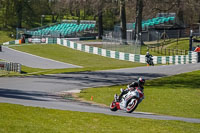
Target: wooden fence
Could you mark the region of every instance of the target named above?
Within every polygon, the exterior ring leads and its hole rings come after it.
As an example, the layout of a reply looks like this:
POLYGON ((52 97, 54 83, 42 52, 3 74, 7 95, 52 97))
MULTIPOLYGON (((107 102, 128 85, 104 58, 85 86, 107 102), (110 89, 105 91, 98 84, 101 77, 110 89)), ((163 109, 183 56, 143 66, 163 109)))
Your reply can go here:
POLYGON ((167 56, 173 55, 171 56, 176 55, 187 55, 188 54, 188 50, 173 49, 168 48, 156 47, 148 47, 149 51, 155 52, 159 54, 166 55, 164 56, 169 55, 167 56))

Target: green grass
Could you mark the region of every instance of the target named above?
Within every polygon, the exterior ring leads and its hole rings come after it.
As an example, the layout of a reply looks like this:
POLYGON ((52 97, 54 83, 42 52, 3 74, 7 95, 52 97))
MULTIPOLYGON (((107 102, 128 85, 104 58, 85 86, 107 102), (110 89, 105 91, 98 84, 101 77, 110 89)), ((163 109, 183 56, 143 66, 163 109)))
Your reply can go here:
MULTIPOLYGON (((51 45, 32 45, 16 46, 12 46, 11 48, 22 51, 26 52, 43 57, 49 58, 55 60, 72 64, 84 67, 83 68, 79 68, 59 69, 44 70, 45 72, 42 73, 42 72, 39 74, 56 73, 72 72, 81 71, 89 71, 102 70, 111 69, 124 68, 133 67, 144 66, 145 64, 129 62, 130 61, 123 61, 100 56, 83 52, 62 46, 54 44, 49 44, 51 45)), ((32 72, 31 68, 25 67, 21 70, 25 72, 23 73, 28 73, 32 72)), ((39 71, 44 71, 41 69, 34 69, 34 72, 39 71)))
MULTIPOLYGON (((178 40, 178 44, 177 41, 177 39, 172 39, 168 40, 164 45, 164 43, 162 39, 159 43, 155 41, 151 43, 152 42, 145 42, 146 45, 143 45, 141 49, 141 54, 144 54, 142 55, 146 54, 147 50, 148 52, 147 46, 159 46, 161 48, 162 45, 163 47, 163 53, 158 53, 157 51, 159 50, 154 51, 150 50, 150 53, 155 56, 165 56, 164 50, 165 48, 170 49, 188 50, 189 48, 189 39, 187 38, 181 38, 178 40)), ((166 54, 168 56, 169 56, 168 50, 167 49, 166 54)), ((172 55, 172 51, 171 53, 170 55, 172 55)), ((179 55, 181 54, 179 53, 178 53, 179 55)))
POLYGON ((189 50, 189 40, 182 40, 178 41, 178 43, 176 42, 174 42, 168 45, 167 48, 176 49, 189 50))
POLYGON ((78 112, 57 110, 53 109, 48 109, 36 107, 29 107, 18 105, 0 103, 0 108, 1 112, 0 117, 0 132, 3 133, 62 133, 92 133, 96 132, 101 133, 107 133, 126 132, 131 133, 135 132, 146 133, 153 133, 157 132, 168 133, 198 133, 200 130, 199 124, 176 121, 155 120, 147 119, 136 118, 116 116, 106 115, 105 114, 89 113, 78 112))
MULTIPOLYGON (((174 76, 161 78, 153 80, 148 80, 146 83, 144 92, 145 94, 145 98, 141 104, 140 104, 136 110, 136 111, 151 112, 161 114, 177 116, 183 117, 200 118, 200 71, 194 71, 196 72, 192 72, 178 75, 174 76)), ((116 93, 120 93, 120 88, 126 88, 126 84, 121 86, 111 86, 109 87, 91 88, 80 91, 82 92, 78 96, 87 100, 90 100, 91 96, 93 96, 93 101, 99 103, 103 104, 108 105, 112 102, 114 94, 116 93)))

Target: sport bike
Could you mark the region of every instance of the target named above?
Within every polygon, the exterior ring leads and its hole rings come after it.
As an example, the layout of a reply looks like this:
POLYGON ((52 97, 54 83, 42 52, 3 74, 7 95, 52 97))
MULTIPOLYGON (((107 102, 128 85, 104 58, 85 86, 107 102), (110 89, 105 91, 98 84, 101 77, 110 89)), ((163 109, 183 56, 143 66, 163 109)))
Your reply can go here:
POLYGON ((123 95, 120 101, 117 101, 116 98, 117 97, 115 94, 113 102, 110 105, 110 110, 112 111, 123 110, 127 112, 127 113, 131 113, 132 112, 137 108, 138 104, 142 101, 144 97, 144 93, 137 88, 135 88, 135 89, 128 92, 127 94, 123 95))
POLYGON ((154 66, 153 58, 152 57, 148 57, 148 59, 146 56, 146 60, 147 64, 151 65, 149 66, 154 66))

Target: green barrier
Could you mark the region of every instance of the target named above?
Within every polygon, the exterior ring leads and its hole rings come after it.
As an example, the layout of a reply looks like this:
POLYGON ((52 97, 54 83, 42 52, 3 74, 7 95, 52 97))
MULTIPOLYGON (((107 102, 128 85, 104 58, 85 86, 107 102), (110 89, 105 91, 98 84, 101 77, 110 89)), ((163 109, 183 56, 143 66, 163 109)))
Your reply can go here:
POLYGON ((53 38, 48 38, 48 44, 53 44, 53 38))
POLYGON ((129 54, 127 53, 124 54, 124 59, 128 61, 129 61, 129 54))
POLYGON ((94 36, 92 37, 81 37, 78 39, 83 40, 96 40, 96 37, 94 36))
POLYGON ((106 55, 107 57, 111 57, 111 55, 110 50, 106 50, 106 55))
POLYGON ((26 43, 28 43, 28 39, 26 37, 25 42, 26 43))
POLYGON ((157 59, 157 64, 162 64, 162 56, 158 56, 157 59))
POLYGON ((118 59, 119 59, 119 52, 117 51, 115 51, 115 58, 118 59))
POLYGON ((134 57, 135 61, 134 59, 135 62, 140 62, 140 55, 135 55, 134 57))

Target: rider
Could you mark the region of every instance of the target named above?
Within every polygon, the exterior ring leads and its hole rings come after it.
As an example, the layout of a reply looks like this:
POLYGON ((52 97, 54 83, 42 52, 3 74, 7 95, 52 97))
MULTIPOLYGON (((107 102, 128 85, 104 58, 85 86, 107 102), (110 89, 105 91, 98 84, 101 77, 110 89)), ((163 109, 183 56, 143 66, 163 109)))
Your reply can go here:
POLYGON ((153 57, 149 52, 147 52, 145 57, 148 64, 149 64, 149 60, 153 57))
POLYGON ((148 58, 153 56, 148 52, 146 52, 146 56, 144 56, 148 58))
POLYGON ((138 80, 138 81, 130 83, 132 84, 127 85, 127 89, 123 89, 125 90, 121 89, 121 93, 117 98, 117 94, 116 96, 116 100, 119 101, 120 101, 123 95, 128 93, 128 92, 133 90, 137 87, 142 93, 144 89, 144 87, 143 87, 145 83, 145 78, 144 80, 141 76, 138 80))

